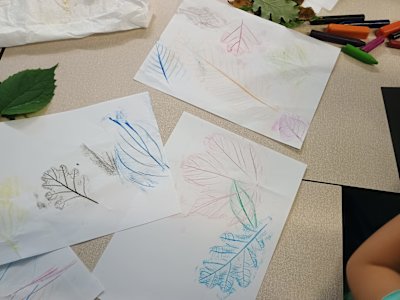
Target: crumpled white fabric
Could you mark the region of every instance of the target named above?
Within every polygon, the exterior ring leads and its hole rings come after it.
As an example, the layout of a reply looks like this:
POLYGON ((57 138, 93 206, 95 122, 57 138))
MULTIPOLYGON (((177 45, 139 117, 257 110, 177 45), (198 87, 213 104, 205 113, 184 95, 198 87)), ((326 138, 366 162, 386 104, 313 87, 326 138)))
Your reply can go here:
POLYGON ((96 33, 102 33, 134 29, 148 26, 151 18, 151 13, 149 7, 149 0, 0 0, 0 47, 8 47, 38 42, 74 38, 81 38, 96 33))

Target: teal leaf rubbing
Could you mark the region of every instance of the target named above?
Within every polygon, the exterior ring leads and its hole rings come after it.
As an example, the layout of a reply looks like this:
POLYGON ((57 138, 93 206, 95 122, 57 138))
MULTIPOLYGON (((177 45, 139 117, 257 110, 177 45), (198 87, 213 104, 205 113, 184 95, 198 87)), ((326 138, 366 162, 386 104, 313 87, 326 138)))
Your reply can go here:
POLYGON ((234 293, 239 287, 244 288, 248 287, 255 276, 259 267, 262 262, 263 252, 266 246, 266 242, 272 237, 266 232, 267 223, 259 228, 253 229, 243 226, 243 232, 239 234, 229 232, 223 233, 220 238, 224 245, 212 246, 209 251, 211 257, 203 261, 203 265, 199 271, 199 283, 206 286, 211 289, 218 287, 225 297, 234 293))

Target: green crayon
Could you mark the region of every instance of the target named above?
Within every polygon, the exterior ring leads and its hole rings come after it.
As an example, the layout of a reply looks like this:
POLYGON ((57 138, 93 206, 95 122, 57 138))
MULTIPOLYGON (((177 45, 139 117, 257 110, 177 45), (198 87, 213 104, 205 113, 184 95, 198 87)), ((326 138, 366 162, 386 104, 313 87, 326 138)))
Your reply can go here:
POLYGON ((346 44, 346 46, 342 48, 342 51, 347 54, 358 60, 367 64, 378 64, 378 62, 373 56, 368 53, 365 52, 360 49, 349 44, 346 44))

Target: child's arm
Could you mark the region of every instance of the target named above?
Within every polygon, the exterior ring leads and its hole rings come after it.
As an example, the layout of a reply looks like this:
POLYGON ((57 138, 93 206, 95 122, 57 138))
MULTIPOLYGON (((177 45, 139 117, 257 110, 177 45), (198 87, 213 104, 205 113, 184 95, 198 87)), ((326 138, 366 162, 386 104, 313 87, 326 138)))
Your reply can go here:
POLYGON ((358 300, 376 300, 381 299, 388 294, 396 290, 400 289, 400 215, 398 215, 383 226, 362 244, 352 255, 347 264, 346 270, 348 282, 354 298, 358 300))

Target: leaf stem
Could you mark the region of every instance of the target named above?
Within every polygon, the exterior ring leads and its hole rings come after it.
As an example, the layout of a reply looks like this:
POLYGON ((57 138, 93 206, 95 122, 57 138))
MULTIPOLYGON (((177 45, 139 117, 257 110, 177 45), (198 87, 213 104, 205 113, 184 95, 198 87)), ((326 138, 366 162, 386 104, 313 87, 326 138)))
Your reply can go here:
MULTIPOLYGON (((236 180, 234 180, 234 187, 236 192, 237 198, 238 196, 239 203, 248 221, 253 228, 257 225, 255 223, 254 225, 248 214, 244 206, 241 198, 240 193, 237 186, 236 180)), ((245 224, 242 225, 246 226, 245 224)), ((240 220, 239 221, 240 223, 240 220)))
POLYGON ((276 107, 270 104, 269 104, 262 100, 251 92, 251 91, 241 84, 232 78, 222 70, 213 64, 203 57, 200 56, 202 60, 206 63, 211 67, 221 74, 226 78, 237 86, 247 94, 256 100, 275 111, 279 111, 280 110, 276 107))

